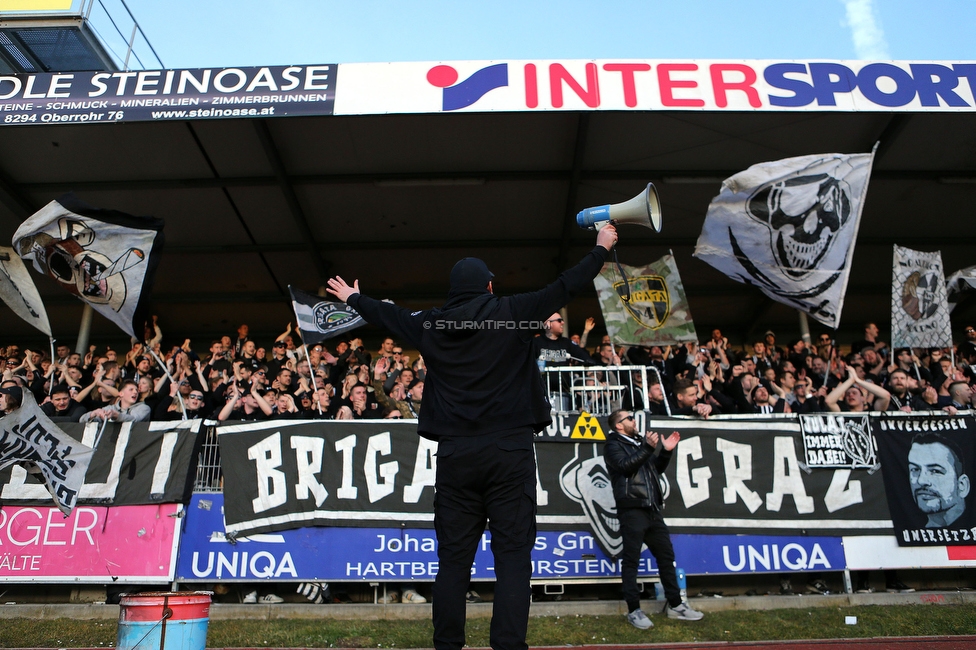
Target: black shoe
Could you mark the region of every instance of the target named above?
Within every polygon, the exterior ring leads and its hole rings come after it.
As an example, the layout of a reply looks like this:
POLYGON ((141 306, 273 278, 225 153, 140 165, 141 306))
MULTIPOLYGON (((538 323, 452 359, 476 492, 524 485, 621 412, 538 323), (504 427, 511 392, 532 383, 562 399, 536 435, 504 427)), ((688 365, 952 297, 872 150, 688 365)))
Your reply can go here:
POLYGON ((830 592, 825 582, 822 580, 817 579, 807 583, 806 588, 807 592, 812 594, 829 595, 830 592))
POLYGON ((911 593, 915 592, 915 589, 908 586, 899 580, 894 580, 886 585, 886 591, 889 593, 911 593))

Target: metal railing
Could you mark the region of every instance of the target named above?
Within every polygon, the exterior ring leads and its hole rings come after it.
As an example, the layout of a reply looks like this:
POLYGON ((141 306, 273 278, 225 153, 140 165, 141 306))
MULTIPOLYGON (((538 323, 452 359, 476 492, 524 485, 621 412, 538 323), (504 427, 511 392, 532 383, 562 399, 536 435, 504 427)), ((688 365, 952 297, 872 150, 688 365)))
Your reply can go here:
POLYGON ((585 412, 597 416, 607 416, 615 410, 623 408, 642 408, 646 401, 645 388, 648 384, 649 375, 657 382, 656 369, 637 365, 633 366, 588 366, 544 367, 541 371, 546 392, 555 413, 585 412))

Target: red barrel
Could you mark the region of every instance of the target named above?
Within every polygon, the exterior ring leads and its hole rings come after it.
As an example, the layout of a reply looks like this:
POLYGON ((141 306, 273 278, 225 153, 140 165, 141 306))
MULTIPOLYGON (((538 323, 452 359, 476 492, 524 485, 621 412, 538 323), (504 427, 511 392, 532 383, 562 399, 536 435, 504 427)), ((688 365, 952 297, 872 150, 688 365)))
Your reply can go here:
POLYGON ((120 601, 120 612, 117 648, 123 650, 136 648, 166 650, 205 650, 212 592, 197 591, 193 592, 149 592, 123 595, 120 601))

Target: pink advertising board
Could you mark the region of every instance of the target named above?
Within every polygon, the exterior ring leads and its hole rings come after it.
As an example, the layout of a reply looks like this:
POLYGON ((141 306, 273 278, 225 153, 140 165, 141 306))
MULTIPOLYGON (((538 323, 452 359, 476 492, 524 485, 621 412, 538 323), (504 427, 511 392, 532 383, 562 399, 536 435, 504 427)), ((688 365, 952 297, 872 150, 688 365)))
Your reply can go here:
POLYGON ((0 582, 151 583, 167 583, 173 580, 178 543, 181 505, 168 503, 157 505, 118 506, 77 506, 66 519, 56 507, 24 506, 3 506, 0 510, 0 582))

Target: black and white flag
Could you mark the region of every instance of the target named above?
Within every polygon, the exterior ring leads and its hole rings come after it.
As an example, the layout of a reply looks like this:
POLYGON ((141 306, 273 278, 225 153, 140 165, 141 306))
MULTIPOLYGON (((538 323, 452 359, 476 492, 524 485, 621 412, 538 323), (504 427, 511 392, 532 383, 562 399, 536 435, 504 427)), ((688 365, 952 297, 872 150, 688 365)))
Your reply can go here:
POLYGON ((14 313, 51 338, 52 333, 48 317, 40 296, 23 262, 12 248, 0 247, 0 298, 14 313))
POLYGON ((66 516, 70 514, 78 499, 92 456, 93 450, 61 431, 43 412, 37 405, 30 391, 24 390, 21 406, 0 420, 0 470, 12 464, 19 464, 30 473, 39 474, 58 507, 66 516))
POLYGON ((976 288, 976 266, 972 266, 958 270, 950 275, 946 282, 946 286, 948 306, 948 311, 951 313, 956 306, 962 301, 967 293, 976 288))
POLYGON ((923 546, 976 545, 976 495, 972 490, 972 481, 976 474, 976 419, 963 415, 935 418, 897 413, 885 413, 871 420, 877 442, 888 505, 899 546, 923 546))
POLYGON ((321 297, 301 291, 289 286, 293 307, 303 342, 307 345, 313 345, 323 340, 329 339, 356 328, 365 325, 365 321, 354 309, 341 302, 329 301, 321 297))
POLYGON ((951 327, 941 255, 939 251, 929 253, 917 251, 895 245, 893 256, 891 305, 892 347, 948 347, 952 345, 951 327))
POLYGON ((163 221, 149 217, 138 217, 112 210, 94 208, 83 203, 71 194, 50 203, 33 215, 18 228, 13 237, 13 247, 23 259, 32 261, 36 270, 53 278, 64 288, 116 324, 129 335, 140 339, 144 337, 149 307, 150 291, 163 244, 163 221))
POLYGON ((874 156, 870 154, 826 154, 805 156, 758 164, 725 180, 719 195, 711 202, 694 255, 737 281, 756 286, 772 299, 809 313, 815 319, 831 327, 838 327, 849 276, 854 247, 874 156))

